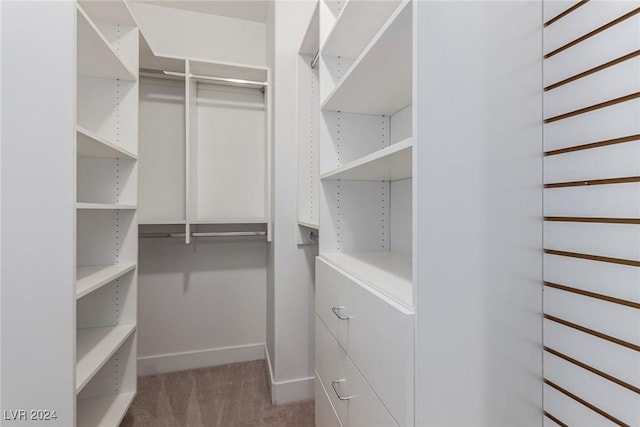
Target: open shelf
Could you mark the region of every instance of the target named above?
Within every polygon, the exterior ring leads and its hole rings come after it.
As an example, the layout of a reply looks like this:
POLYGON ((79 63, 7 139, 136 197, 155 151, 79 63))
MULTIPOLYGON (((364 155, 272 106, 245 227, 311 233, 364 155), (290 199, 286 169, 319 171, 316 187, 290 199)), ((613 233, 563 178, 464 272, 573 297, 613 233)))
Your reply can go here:
POLYGON ((349 58, 357 58, 380 28, 387 20, 395 8, 399 5, 400 1, 370 1, 348 0, 344 5, 322 48, 322 55, 338 56, 349 58))
POLYGON ((132 402, 136 394, 135 392, 130 392, 78 400, 77 419, 77 427, 113 427, 118 426, 124 417, 132 402))
POLYGON ((412 156, 413 138, 409 138, 405 140, 389 146, 321 175, 321 179, 331 179, 373 181, 393 181, 412 177, 412 156))
POLYGON ((79 0, 78 2, 84 10, 94 21, 133 26, 137 25, 125 1, 121 0, 111 1, 79 0))
POLYGON ((254 81, 263 82, 267 82, 267 69, 263 67, 249 66, 220 62, 212 62, 200 60, 189 60, 191 75, 233 79, 254 81))
POLYGON ((405 107, 411 103, 412 91, 412 13, 411 3, 402 3, 389 19, 323 103, 322 110, 327 111, 336 111, 382 115, 391 115, 405 107))
POLYGON ((120 277, 136 268, 136 263, 126 263, 124 264, 90 266, 78 266, 76 276, 76 298, 78 299, 90 293, 104 285, 120 277))
POLYGON ((134 154, 118 146, 112 142, 81 126, 77 126, 76 130, 77 134, 77 155, 80 157, 94 157, 103 158, 126 159, 137 160, 137 156, 134 154))
POLYGON ((155 77, 160 77, 170 79, 175 79, 184 81, 184 77, 167 75, 163 73, 165 71, 179 73, 185 73, 185 68, 186 60, 184 59, 169 57, 160 54, 156 55, 152 50, 142 32, 140 34, 140 53, 139 64, 141 77, 144 73, 146 74, 150 71, 155 71, 155 77))
POLYGON ((77 47, 78 51, 77 60, 78 75, 111 79, 118 79, 130 81, 136 81, 136 74, 131 70, 127 66, 118 53, 113 49, 108 41, 84 10, 78 4, 77 35, 77 47))
POLYGON ((304 221, 298 220, 298 224, 305 227, 316 230, 319 230, 319 224, 312 223, 304 221))
POLYGON ((321 258, 366 284, 406 310, 411 313, 413 308, 412 263, 412 256, 395 252, 385 251, 377 251, 375 252, 347 253, 331 253, 321 254, 321 258))
POLYGON ((84 328, 78 329, 76 337, 77 344, 76 369, 76 393, 79 393, 91 379, 136 329, 136 325, 120 325, 106 327, 84 328))
POLYGON ((82 210, 135 210, 137 205, 124 205, 120 204, 100 203, 92 203, 78 202, 76 204, 76 208, 82 210))

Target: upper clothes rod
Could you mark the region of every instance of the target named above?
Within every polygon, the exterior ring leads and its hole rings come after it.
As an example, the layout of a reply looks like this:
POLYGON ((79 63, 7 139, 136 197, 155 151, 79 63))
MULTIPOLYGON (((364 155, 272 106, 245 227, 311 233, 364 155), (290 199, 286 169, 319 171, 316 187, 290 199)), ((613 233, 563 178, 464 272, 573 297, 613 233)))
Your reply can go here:
MULTIPOLYGON (((239 79, 222 77, 209 76, 196 74, 190 74, 190 77, 206 80, 239 84, 246 84, 260 86, 268 86, 268 82, 263 82, 243 79, 239 79)), ((179 76, 184 77, 185 73, 176 72, 168 71, 162 71, 168 75, 179 76)))

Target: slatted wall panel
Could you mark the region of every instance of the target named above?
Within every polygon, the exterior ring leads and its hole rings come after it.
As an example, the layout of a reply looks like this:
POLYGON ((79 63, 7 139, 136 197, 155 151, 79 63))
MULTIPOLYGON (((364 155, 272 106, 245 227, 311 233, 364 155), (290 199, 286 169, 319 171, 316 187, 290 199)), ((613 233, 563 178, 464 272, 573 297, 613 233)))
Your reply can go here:
POLYGON ((544 54, 544 132, 545 166, 544 283, 544 396, 545 426, 640 426, 640 1, 545 1, 544 54))

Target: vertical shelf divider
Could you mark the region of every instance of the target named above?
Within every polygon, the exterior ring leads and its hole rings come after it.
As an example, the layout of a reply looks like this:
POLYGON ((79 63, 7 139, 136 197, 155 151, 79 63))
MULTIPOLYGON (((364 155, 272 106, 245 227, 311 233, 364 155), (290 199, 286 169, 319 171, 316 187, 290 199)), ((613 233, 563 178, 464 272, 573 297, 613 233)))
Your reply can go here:
POLYGON ((194 145, 192 140, 196 134, 196 128, 192 126, 195 122, 195 117, 197 113, 196 107, 197 97, 197 84, 190 76, 191 61, 185 60, 185 130, 186 134, 185 143, 185 234, 185 244, 191 244, 191 227, 192 211, 194 204, 196 193, 193 189, 194 182, 192 170, 194 164, 192 161, 192 148, 194 145))

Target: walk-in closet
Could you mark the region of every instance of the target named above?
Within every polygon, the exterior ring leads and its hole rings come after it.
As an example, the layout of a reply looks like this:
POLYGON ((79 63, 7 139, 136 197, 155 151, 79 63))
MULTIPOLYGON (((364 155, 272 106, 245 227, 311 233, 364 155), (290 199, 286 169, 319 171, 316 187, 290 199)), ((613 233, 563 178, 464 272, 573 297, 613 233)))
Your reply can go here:
POLYGON ((433 0, 91 0, 35 1, 0 0, 0 427, 203 427, 640 426, 640 0, 437 1, 433 0))

